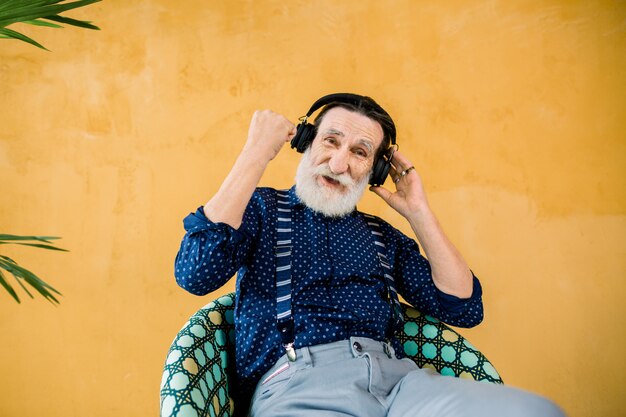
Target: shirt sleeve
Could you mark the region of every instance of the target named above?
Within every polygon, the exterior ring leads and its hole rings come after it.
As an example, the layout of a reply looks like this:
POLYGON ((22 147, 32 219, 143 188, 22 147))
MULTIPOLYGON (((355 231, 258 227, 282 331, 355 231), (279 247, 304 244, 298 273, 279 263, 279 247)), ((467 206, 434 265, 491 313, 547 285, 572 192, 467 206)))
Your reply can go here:
POLYGON ((418 243, 394 229, 395 233, 396 248, 394 270, 394 276, 399 293, 408 302, 422 313, 433 316, 450 325, 467 328, 478 325, 483 318, 482 289, 478 278, 473 275, 473 292, 469 298, 461 298, 445 293, 437 288, 432 279, 430 264, 426 258, 421 255, 418 243))
POLYGON ((258 231, 258 221, 259 217, 257 200, 254 195, 244 214, 242 224, 237 230, 225 223, 214 223, 204 215, 203 207, 199 207, 195 213, 190 213, 183 222, 186 231, 175 259, 175 276, 177 284, 194 295, 204 295, 216 290, 226 283, 248 259, 251 249, 251 244, 258 231))

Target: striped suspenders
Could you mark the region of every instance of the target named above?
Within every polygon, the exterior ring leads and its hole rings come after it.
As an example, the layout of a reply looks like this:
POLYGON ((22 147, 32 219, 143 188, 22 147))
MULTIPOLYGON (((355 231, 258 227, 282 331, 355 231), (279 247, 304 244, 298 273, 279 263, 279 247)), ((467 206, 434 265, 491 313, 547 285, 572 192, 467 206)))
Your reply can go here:
POLYGON ((295 361, 296 357, 295 351, 293 345, 295 339, 293 318, 291 308, 292 283, 291 274, 292 238, 291 210, 287 190, 277 191, 277 212, 275 253, 276 261, 276 288, 277 292, 276 305, 276 309, 277 327, 281 336, 281 342, 287 354, 290 361, 295 361))
MULTIPOLYGON (((276 263, 276 310, 277 328, 281 336, 281 342, 290 361, 296 361, 296 354, 294 348, 295 335, 294 330, 294 322, 291 309, 292 283, 291 275, 292 239, 292 226, 291 209, 289 205, 288 190, 279 190, 277 194, 277 212, 275 253, 276 263)), ((392 310, 393 327, 391 333, 402 323, 402 313, 391 269, 386 254, 386 248, 382 238, 381 226, 374 216, 363 214, 374 239, 380 264, 383 272, 392 310)))
POLYGON ((374 239, 379 260, 381 266, 383 271, 389 298, 391 304, 393 325, 391 332, 392 333, 403 323, 403 315, 396 288, 390 264, 386 255, 386 247, 382 238, 382 229, 377 219, 373 216, 367 214, 363 214, 366 220, 374 239))

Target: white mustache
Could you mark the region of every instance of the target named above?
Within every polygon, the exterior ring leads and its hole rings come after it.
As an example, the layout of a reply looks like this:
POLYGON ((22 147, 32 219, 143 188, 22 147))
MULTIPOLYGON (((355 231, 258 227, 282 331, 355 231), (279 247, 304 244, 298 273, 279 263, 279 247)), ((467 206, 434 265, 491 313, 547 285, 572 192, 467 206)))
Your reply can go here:
POLYGON ((322 175, 330 178, 337 181, 342 185, 348 187, 355 185, 355 181, 350 175, 346 173, 342 174, 334 174, 327 163, 324 163, 314 168, 313 173, 316 175, 322 175))

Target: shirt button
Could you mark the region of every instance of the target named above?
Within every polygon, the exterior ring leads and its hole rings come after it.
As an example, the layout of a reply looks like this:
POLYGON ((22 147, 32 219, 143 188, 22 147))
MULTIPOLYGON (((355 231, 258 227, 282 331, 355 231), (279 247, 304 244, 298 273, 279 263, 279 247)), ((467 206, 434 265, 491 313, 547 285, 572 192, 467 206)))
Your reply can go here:
POLYGON ((353 348, 358 352, 360 353, 362 351, 362 347, 359 342, 354 342, 353 344, 353 348))

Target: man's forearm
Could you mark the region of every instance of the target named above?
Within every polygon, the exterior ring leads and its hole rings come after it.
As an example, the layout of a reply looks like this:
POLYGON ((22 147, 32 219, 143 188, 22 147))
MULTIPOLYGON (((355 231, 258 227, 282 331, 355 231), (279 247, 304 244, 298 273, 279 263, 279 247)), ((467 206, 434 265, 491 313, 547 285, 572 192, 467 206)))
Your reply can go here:
POLYGON ((245 209, 268 164, 249 151, 244 150, 238 157, 233 167, 217 192, 207 203, 204 207, 205 215, 213 222, 220 222, 228 224, 237 230, 241 224, 245 209))
POLYGON ((446 293, 462 298, 469 298, 472 294, 473 283, 472 274, 467 264, 460 253, 447 237, 443 231, 436 217, 428 205, 424 203, 423 207, 413 213, 407 218, 431 265, 432 275, 433 280, 438 289, 446 293))
POLYGON ((296 131, 296 127, 283 116, 269 110, 255 111, 252 118, 246 143, 230 172, 218 191, 204 207, 205 214, 211 221, 226 223, 236 229, 240 227, 246 207, 268 164, 278 153, 286 142, 290 141, 296 131))

